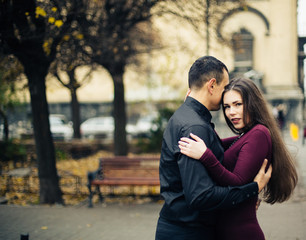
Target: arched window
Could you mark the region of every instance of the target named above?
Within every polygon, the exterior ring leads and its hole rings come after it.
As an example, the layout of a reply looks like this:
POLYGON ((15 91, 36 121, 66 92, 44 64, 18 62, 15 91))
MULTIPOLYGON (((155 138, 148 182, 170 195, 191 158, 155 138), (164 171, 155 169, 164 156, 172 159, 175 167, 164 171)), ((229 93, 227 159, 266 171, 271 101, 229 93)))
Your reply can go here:
POLYGON ((238 32, 233 34, 232 39, 234 54, 234 62, 235 72, 241 72, 243 73, 253 69, 253 41, 254 39, 252 34, 245 29, 243 28, 238 32))

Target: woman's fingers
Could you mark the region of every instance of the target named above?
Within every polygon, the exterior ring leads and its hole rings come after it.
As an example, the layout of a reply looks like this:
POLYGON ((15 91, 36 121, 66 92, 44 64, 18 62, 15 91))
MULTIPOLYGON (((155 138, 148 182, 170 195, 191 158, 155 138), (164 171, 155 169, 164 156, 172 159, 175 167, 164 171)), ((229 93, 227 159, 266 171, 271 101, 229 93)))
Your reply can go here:
POLYGON ((189 143, 182 141, 180 141, 178 142, 180 147, 185 147, 187 143, 188 144, 189 143))
POLYGON ((196 135, 192 133, 190 133, 190 136, 195 140, 198 142, 201 141, 203 141, 201 138, 196 135))
POLYGON ((179 140, 179 145, 180 151, 181 153, 186 155, 189 156, 190 149, 187 148, 188 143, 180 141, 179 140))
POLYGON ((179 140, 181 141, 189 143, 193 141, 195 141, 191 139, 186 137, 183 137, 179 140))
POLYGON ((190 135, 193 139, 186 137, 179 138, 181 139, 179 140, 189 143, 198 142, 202 142, 203 140, 197 136, 191 133, 190 134, 190 135))
POLYGON ((194 141, 198 142, 203 141, 201 138, 194 134, 190 133, 190 135, 193 139, 185 137, 183 137, 179 140, 185 141, 189 143, 194 141))

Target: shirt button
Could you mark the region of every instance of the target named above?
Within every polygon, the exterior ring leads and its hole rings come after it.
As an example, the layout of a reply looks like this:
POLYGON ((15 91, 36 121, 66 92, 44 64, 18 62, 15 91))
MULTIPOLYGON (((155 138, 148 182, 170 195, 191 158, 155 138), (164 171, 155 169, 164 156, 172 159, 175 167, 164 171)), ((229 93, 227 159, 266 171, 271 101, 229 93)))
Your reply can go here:
POLYGON ((247 197, 250 197, 250 194, 247 194, 247 197))
POLYGON ((235 205, 235 201, 233 201, 232 204, 235 205))

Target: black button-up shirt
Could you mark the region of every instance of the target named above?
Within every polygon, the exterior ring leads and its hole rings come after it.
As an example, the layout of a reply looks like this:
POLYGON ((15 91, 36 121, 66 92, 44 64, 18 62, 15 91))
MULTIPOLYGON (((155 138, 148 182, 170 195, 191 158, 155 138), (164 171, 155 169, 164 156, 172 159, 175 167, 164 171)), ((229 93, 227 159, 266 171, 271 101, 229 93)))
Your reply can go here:
POLYGON ((160 166, 160 176, 161 194, 165 201, 164 205, 160 213, 160 216, 170 221, 179 222, 192 225, 204 224, 209 226, 215 224, 216 216, 214 210, 230 208, 243 201, 258 194, 258 184, 252 183, 239 187, 224 187, 216 186, 215 182, 212 180, 204 166, 197 160, 192 159, 180 153, 178 142, 181 137, 189 137, 190 133, 194 133, 204 140, 208 148, 210 148, 217 158, 221 161, 223 160, 224 152, 221 141, 215 132, 211 120, 212 116, 205 106, 189 96, 179 109, 174 114, 170 119, 164 133, 161 153, 160 166))

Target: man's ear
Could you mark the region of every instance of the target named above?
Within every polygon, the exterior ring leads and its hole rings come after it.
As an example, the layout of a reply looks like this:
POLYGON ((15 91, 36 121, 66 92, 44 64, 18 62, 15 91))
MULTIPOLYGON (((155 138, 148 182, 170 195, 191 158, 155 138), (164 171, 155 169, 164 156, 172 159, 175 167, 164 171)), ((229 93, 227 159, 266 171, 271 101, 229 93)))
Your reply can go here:
POLYGON ((190 95, 191 91, 191 89, 189 87, 185 97, 184 102, 189 95, 190 95))
POLYGON ((209 80, 207 85, 208 89, 208 91, 212 96, 213 92, 214 89, 216 84, 216 79, 214 78, 213 78, 209 80))

